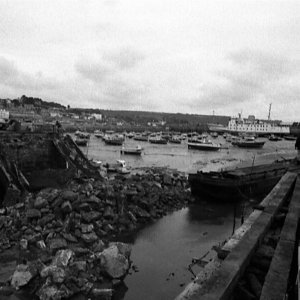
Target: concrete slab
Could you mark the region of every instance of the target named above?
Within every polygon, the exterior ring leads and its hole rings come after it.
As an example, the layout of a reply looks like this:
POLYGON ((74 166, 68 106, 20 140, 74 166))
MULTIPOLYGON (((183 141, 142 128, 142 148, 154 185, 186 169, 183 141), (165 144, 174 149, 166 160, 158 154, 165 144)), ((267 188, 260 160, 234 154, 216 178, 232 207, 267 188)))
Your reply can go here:
POLYGON ((292 263, 294 251, 296 243, 297 237, 296 239, 297 230, 299 222, 300 210, 300 181, 298 177, 294 189, 291 199, 288 212, 286 216, 284 224, 281 232, 280 239, 277 245, 270 267, 265 280, 260 299, 263 300, 279 300, 284 299, 286 292, 288 284, 290 271, 292 263))
POLYGON ((260 300, 280 300, 284 299, 286 293, 290 271, 292 261, 293 257, 295 243, 293 242, 280 240, 276 248, 275 253, 265 280, 261 295, 260 300))

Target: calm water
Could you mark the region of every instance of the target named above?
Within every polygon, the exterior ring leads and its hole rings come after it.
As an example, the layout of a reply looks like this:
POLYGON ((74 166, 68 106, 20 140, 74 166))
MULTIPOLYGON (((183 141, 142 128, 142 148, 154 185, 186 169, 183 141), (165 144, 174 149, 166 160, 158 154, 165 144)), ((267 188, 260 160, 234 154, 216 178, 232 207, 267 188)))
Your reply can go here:
MULTIPOLYGON (((212 246, 217 245, 232 234, 234 213, 234 209, 233 204, 216 204, 202 203, 185 208, 164 217, 160 220, 140 231, 136 236, 132 237, 128 241, 133 243, 132 259, 134 264, 138 267, 139 272, 134 272, 126 277, 125 282, 127 289, 123 287, 123 292, 116 299, 136 300, 140 299, 147 300, 160 300, 173 299, 183 290, 185 285, 192 280, 192 274, 188 269, 188 265, 192 262, 192 258, 198 258, 210 251, 206 259, 209 259, 213 253, 212 246)), ((238 206, 237 213, 236 224, 240 224, 240 209, 238 206)), ((192 268, 196 274, 200 271, 200 267, 196 266, 192 268)))

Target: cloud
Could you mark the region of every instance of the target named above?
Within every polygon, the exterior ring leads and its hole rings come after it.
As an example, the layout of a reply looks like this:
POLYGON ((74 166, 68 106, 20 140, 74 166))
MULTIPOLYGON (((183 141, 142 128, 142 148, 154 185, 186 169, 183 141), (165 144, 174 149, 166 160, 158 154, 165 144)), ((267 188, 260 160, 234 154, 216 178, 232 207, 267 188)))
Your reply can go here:
POLYGON ((103 55, 103 59, 112 63, 120 69, 120 70, 124 70, 133 68, 139 64, 139 63, 145 59, 145 56, 141 53, 133 49, 128 48, 124 48, 114 52, 107 52, 103 55))
POLYGON ((285 100, 293 102, 298 97, 297 93, 299 89, 297 88, 300 71, 300 61, 295 59, 275 55, 265 52, 249 50, 243 50, 230 53, 227 57, 227 67, 216 72, 214 80, 208 82, 204 82, 199 89, 199 96, 190 99, 189 103, 190 107, 204 106, 208 105, 213 109, 225 109, 230 104, 232 108, 246 106, 250 107, 254 110, 258 111, 262 108, 256 106, 260 104, 265 105, 274 101, 279 105, 283 95, 285 95, 285 100))
POLYGON ((109 74, 113 71, 111 67, 112 66, 106 65, 100 61, 91 61, 83 58, 75 63, 75 70, 83 77, 92 81, 96 83, 100 83, 104 81, 109 74))
POLYGON ((0 56, 0 77, 1 85, 5 86, 19 90, 31 90, 36 91, 41 89, 45 89, 49 90, 57 88, 61 84, 53 78, 48 77, 44 77, 41 71, 33 75, 27 72, 20 70, 16 65, 14 61, 8 59, 3 56, 0 56))

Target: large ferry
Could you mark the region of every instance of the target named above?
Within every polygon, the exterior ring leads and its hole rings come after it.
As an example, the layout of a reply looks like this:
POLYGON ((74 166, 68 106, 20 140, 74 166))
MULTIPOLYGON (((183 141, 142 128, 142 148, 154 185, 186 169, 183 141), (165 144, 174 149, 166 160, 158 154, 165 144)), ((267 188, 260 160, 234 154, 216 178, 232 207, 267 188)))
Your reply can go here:
POLYGON ((239 116, 235 118, 231 118, 228 124, 228 132, 234 134, 243 133, 248 134, 248 133, 257 135, 258 136, 265 136, 273 134, 276 135, 290 135, 290 125, 292 124, 287 123, 277 120, 262 120, 256 119, 254 115, 249 115, 248 118, 241 118, 240 113, 239 116))
MULTIPOLYGON (((251 134, 259 136, 279 135, 281 136, 285 135, 289 135, 293 132, 290 131, 291 123, 283 122, 279 120, 262 120, 256 119, 254 115, 249 115, 248 118, 242 118, 240 113, 238 117, 234 117, 230 118, 227 127, 220 124, 208 124, 209 131, 220 132, 218 133, 227 132, 233 134, 251 134)), ((300 129, 300 125, 298 128, 300 129)))

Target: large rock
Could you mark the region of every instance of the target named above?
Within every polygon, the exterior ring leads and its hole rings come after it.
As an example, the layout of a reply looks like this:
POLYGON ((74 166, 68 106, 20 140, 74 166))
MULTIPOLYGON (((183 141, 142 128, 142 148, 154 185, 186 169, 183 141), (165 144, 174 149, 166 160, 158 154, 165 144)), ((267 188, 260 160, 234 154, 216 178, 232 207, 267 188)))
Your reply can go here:
POLYGON ((62 199, 67 200, 65 201, 69 201, 71 202, 77 200, 78 196, 78 194, 72 191, 66 190, 68 191, 64 191, 61 195, 62 199))
POLYGON ((114 218, 114 214, 113 210, 111 206, 107 206, 105 209, 104 214, 103 213, 104 218, 109 219, 110 219, 114 218))
POLYGON ((117 246, 118 245, 113 244, 102 252, 101 251, 100 257, 101 265, 104 269, 107 274, 108 275, 113 278, 121 278, 125 276, 129 269, 130 265, 128 260, 125 256, 125 255, 121 254, 117 246))
POLYGON ((133 247, 129 244, 120 242, 110 242, 108 247, 115 246, 118 248, 119 253, 123 255, 128 259, 129 259, 131 254, 132 248, 133 247))
POLYGON ((61 250, 57 251, 57 252, 54 258, 53 259, 52 264, 61 267, 67 267, 67 266, 69 263, 70 259, 74 256, 74 252, 73 251, 69 249, 64 249, 66 250, 61 250))
POLYGON ((41 270, 40 274, 42 278, 51 277, 53 282, 57 283, 61 283, 65 280, 66 276, 65 270, 62 268, 55 265, 49 265, 51 266, 47 266, 41 270))
POLYGON ((44 208, 48 205, 48 201, 44 198, 40 197, 37 197, 34 203, 34 208, 39 209, 44 208))
POLYGON ((70 213, 72 210, 72 206, 70 202, 71 201, 64 201, 66 202, 62 203, 61 208, 64 213, 70 213))
POLYGON ((95 232, 89 232, 91 233, 86 233, 81 235, 82 240, 87 243, 89 244, 93 243, 98 240, 98 237, 95 232))
POLYGON ((35 209, 28 209, 26 215, 28 219, 39 218, 41 217, 41 212, 39 210, 35 209))
POLYGON ((101 218, 101 214, 99 212, 95 211, 92 211, 88 212, 81 212, 81 215, 84 221, 87 221, 85 222, 90 223, 97 220, 101 218))
POLYGON ((13 275, 11 280, 11 284, 15 289, 19 289, 19 288, 28 284, 29 282, 34 276, 31 272, 28 265, 21 264, 19 265, 18 265, 13 275))
POLYGON ((61 238, 57 238, 50 240, 49 245, 50 250, 54 253, 56 253, 57 250, 62 249, 67 247, 67 243, 65 239, 61 238))

